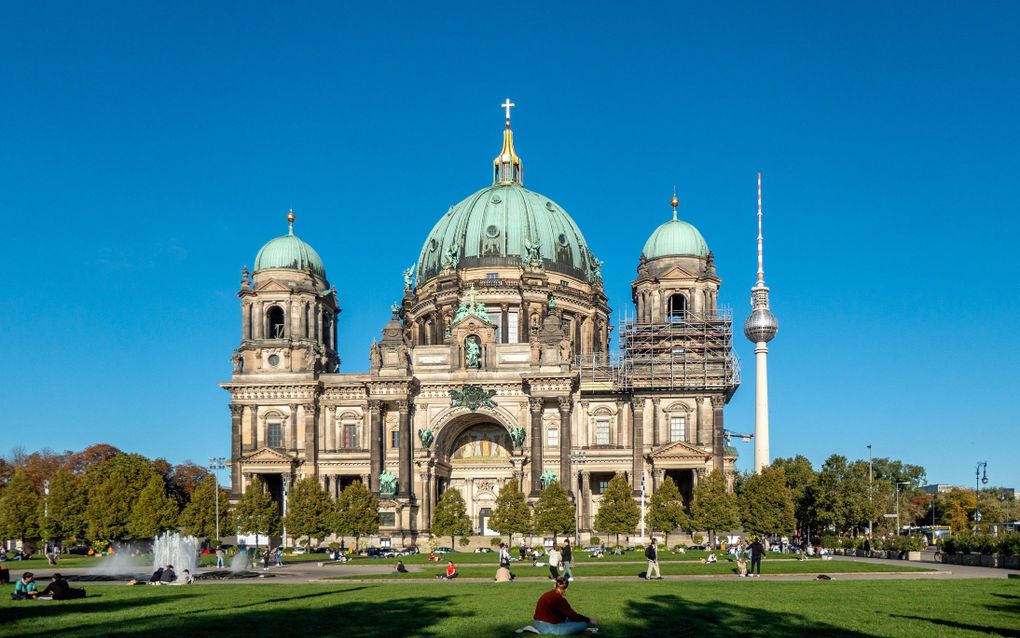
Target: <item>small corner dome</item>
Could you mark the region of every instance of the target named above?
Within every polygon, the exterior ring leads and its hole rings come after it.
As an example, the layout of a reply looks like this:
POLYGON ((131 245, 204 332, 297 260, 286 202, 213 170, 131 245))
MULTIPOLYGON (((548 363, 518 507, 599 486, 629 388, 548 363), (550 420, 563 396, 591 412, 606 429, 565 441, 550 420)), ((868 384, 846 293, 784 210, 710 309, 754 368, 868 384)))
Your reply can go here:
POLYGON ((677 219, 672 219, 659 226, 651 235, 646 242, 642 251, 642 255, 649 260, 661 257, 674 256, 691 256, 704 258, 708 256, 709 250, 706 242, 700 232, 691 224, 685 221, 677 219))
POLYGON ((288 234, 273 239, 264 245, 257 254, 254 264, 254 272, 273 269, 286 269, 304 272, 306 267, 311 269, 312 273, 326 279, 324 264, 320 256, 309 244, 292 234, 288 234))

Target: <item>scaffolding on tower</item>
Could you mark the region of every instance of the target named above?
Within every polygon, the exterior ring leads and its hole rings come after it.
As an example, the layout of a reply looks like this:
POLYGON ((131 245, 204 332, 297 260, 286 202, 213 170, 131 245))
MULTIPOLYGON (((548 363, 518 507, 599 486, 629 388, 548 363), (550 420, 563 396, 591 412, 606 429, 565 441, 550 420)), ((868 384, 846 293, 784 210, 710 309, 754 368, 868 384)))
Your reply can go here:
POLYGON ((581 370, 582 389, 624 392, 635 390, 693 390, 722 392, 729 398, 740 384, 739 362, 732 349, 732 311, 727 307, 708 313, 687 312, 664 322, 639 322, 625 316, 619 323, 620 352, 585 356, 577 362, 581 370))

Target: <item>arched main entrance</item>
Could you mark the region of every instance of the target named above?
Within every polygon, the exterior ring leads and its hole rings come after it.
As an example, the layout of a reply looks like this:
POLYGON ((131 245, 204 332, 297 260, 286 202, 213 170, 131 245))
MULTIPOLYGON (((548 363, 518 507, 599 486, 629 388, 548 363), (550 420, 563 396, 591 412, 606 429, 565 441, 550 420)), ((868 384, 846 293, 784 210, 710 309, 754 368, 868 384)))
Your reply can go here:
POLYGON ((443 444, 437 451, 443 456, 437 466, 441 489, 458 489, 465 500, 468 517, 472 520, 472 530, 474 534, 497 535, 486 524, 492 513, 501 486, 513 476, 511 460, 513 448, 509 433, 504 425, 479 414, 472 414, 446 426, 449 430, 441 438, 443 444))

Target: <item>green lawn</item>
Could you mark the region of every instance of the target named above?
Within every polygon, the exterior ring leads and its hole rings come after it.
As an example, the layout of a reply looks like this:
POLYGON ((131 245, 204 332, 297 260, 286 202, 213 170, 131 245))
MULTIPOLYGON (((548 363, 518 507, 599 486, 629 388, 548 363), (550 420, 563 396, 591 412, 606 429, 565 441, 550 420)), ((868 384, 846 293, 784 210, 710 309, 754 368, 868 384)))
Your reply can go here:
MULTIPOLYGON (((511 630, 530 621, 536 598, 549 587, 546 583, 476 584, 451 582, 365 585, 202 585, 160 588, 148 587, 92 586, 87 599, 78 601, 0 601, 0 635, 91 636, 212 635, 278 638, 282 636, 411 637, 513 636, 511 630)), ((576 582, 567 595, 576 609, 599 618, 602 636, 676 636, 800 638, 811 635, 844 638, 871 636, 908 637, 1005 635, 1020 637, 1020 583, 1004 580, 909 580, 802 582, 733 579, 728 581, 576 582)))
MULTIPOLYGON (((763 573, 777 574, 887 572, 931 571, 929 568, 916 567, 906 562, 891 565, 844 561, 827 561, 765 560, 762 565, 763 573)), ((576 578, 588 576, 637 576, 645 572, 646 562, 630 563, 578 564, 573 571, 576 578)), ((708 564, 675 562, 660 565, 662 575, 705 575, 736 574, 735 563, 708 564)), ((405 574, 391 573, 367 576, 363 575, 339 576, 339 578, 366 579, 384 579, 397 578, 411 580, 434 577, 445 572, 445 562, 428 566, 411 565, 411 571, 405 574)), ((496 570, 496 565, 492 564, 482 566, 460 564, 455 560, 460 576, 468 578, 493 578, 496 570)), ((529 563, 516 563, 510 568, 514 576, 544 578, 549 576, 548 567, 534 567, 529 563)), ((338 574, 343 574, 344 565, 337 565, 338 574)), ((385 563, 396 563, 392 559, 385 563)))

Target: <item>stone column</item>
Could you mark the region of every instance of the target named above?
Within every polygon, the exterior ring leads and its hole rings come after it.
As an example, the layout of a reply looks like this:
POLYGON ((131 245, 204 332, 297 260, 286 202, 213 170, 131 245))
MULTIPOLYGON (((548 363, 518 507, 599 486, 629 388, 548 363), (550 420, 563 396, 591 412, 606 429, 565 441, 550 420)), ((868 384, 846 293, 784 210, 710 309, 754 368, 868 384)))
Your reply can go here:
POLYGON ((722 472, 724 463, 723 410, 725 401, 723 396, 712 396, 711 399, 713 407, 713 469, 722 472))
POLYGON ((580 524, 582 530, 591 530, 590 521, 590 503, 591 499, 590 482, 590 471, 584 471, 580 474, 582 479, 580 492, 581 498, 581 520, 580 524))
POLYGON ((704 419, 703 412, 703 398, 698 396, 695 400, 696 415, 695 413, 695 425, 696 445, 701 446, 706 445, 703 430, 703 423, 704 419))
POLYGON ((232 429, 231 446, 231 488, 232 494, 240 494, 240 460, 242 452, 242 441, 241 437, 242 427, 242 418, 244 406, 236 404, 230 404, 231 422, 232 429))
POLYGON ((399 433, 399 449, 398 495, 407 498, 412 497, 411 486, 412 469, 411 448, 411 433, 408 402, 404 400, 395 402, 398 413, 399 433))
POLYGON ((573 400, 569 397, 558 397, 560 420, 560 483, 570 496, 572 492, 572 487, 570 453, 572 447, 571 418, 573 400))
POLYGON ((617 409, 616 430, 613 439, 611 443, 617 446, 622 446, 624 438, 625 426, 624 420, 625 406, 625 402, 621 401, 617 401, 616 404, 617 409))
MULTIPOLYGON (((284 446, 291 451, 296 451, 298 440, 297 436, 298 424, 298 408, 297 404, 289 404, 289 417, 287 423, 287 432, 283 433, 287 435, 287 440, 283 441, 284 446)), ((266 435, 268 438, 268 431, 266 435)))
POLYGON ((422 518, 422 529, 429 529, 431 526, 431 479, 429 470, 426 466, 420 473, 422 489, 422 502, 421 506, 422 518))
POLYGON ((251 318, 252 308, 250 303, 246 303, 242 305, 242 339, 248 340, 252 338, 250 327, 251 327, 251 318))
POLYGON ((660 398, 657 397, 653 399, 652 427, 653 433, 653 447, 658 447, 660 444, 660 427, 659 423, 660 405, 660 398))
POLYGON ((543 438, 542 427, 542 416, 544 400, 538 397, 532 397, 529 402, 531 415, 531 487, 530 496, 538 496, 541 486, 543 438))
POLYGON ((505 303, 500 305, 501 313, 501 319, 500 338, 499 342, 504 344, 509 343, 509 337, 508 304, 505 303))
POLYGON ((369 408, 370 436, 369 440, 370 462, 370 468, 369 483, 365 486, 373 492, 378 493, 378 486, 379 476, 382 471, 383 456, 385 451, 383 447, 383 436, 381 418, 381 401, 373 400, 368 402, 369 408))
POLYGON ((317 406, 313 403, 307 403, 302 406, 304 413, 305 436, 304 441, 305 448, 304 452, 306 462, 311 465, 311 476, 317 476, 318 472, 317 458, 318 454, 317 420, 316 416, 317 412, 317 406))
POLYGON ((249 422, 249 451, 255 451, 258 447, 257 433, 258 429, 257 406, 248 406, 249 422))
POLYGON ((324 410, 325 414, 324 432, 325 436, 324 447, 324 452, 335 452, 337 448, 337 444, 336 440, 337 436, 336 417, 336 406, 326 406, 324 410))
POLYGON ((643 422, 644 398, 634 398, 633 403, 632 436, 632 470, 631 474, 632 484, 632 489, 635 494, 639 494, 641 487, 640 482, 644 464, 643 453, 643 422))

